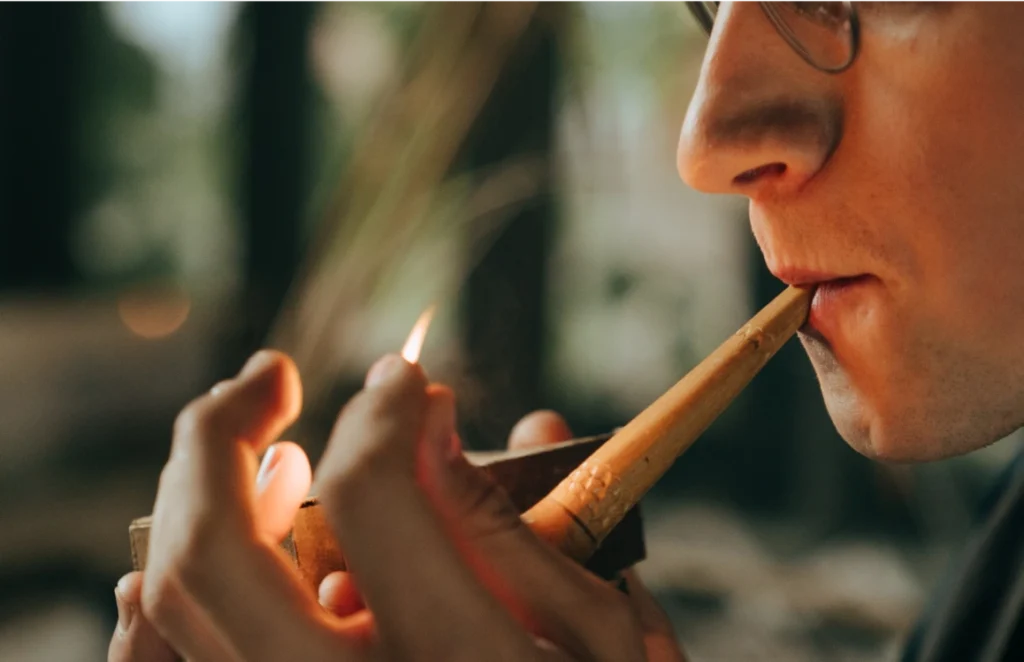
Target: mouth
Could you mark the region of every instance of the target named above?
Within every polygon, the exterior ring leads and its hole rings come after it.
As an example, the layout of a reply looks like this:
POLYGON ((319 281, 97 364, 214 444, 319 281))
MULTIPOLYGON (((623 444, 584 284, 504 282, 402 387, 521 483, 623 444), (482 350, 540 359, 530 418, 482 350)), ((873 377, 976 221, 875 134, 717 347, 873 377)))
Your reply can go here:
POLYGON ((848 325, 859 304, 863 303, 863 294, 877 278, 867 274, 838 278, 818 283, 813 294, 808 319, 800 331, 832 348, 838 340, 849 335, 849 327, 844 336, 844 320, 848 325))
POLYGON ((800 331, 827 344, 838 329, 839 322, 844 310, 850 308, 861 290, 877 277, 869 274, 842 275, 793 269, 784 269, 774 273, 781 280, 789 285, 795 285, 814 289, 808 320, 800 331))

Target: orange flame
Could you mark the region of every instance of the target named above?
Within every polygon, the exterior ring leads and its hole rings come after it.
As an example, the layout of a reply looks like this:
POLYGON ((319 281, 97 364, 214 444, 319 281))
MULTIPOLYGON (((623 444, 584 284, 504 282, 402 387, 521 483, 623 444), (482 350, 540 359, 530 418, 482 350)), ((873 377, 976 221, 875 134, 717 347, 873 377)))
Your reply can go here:
POLYGON ((436 304, 432 304, 425 310, 420 315, 408 337, 401 351, 402 357, 410 363, 417 363, 431 322, 436 308, 436 304))

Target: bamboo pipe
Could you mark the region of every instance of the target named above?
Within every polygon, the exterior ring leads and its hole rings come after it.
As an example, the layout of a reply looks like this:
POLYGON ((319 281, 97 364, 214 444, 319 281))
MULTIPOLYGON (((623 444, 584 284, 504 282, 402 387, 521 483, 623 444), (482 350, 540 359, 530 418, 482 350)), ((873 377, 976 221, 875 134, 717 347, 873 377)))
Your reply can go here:
MULTIPOLYGON (((811 292, 790 286, 686 376, 594 452, 547 495, 521 516, 537 535, 584 565, 600 544, 648 490, 738 394, 771 357, 794 334, 807 318, 811 292)), ((288 551, 314 588, 328 571, 343 569, 340 553, 326 526, 311 526, 324 519, 319 506, 311 501, 297 516, 295 536, 288 551)), ((519 455, 507 461, 508 469, 494 477, 501 483, 509 481, 510 494, 515 498, 521 478, 555 469, 555 456, 563 452, 562 445, 553 449, 539 449, 533 452, 542 465, 512 469, 519 455)), ((145 569, 148 547, 150 517, 135 519, 130 528, 134 569, 145 569)), ((587 440, 566 446, 581 446, 587 440)))
POLYGON ((576 561, 583 563, 590 557, 612 529, 753 378, 782 345, 791 338, 807 319, 812 290, 790 286, 670 389, 613 436, 545 497, 521 517, 536 534, 576 561))

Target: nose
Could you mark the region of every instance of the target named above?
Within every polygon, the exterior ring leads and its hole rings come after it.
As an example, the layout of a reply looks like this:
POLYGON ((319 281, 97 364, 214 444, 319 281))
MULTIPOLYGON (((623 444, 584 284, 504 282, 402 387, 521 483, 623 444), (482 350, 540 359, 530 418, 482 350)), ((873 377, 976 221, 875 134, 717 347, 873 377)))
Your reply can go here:
POLYGON ((724 3, 719 11, 697 87, 682 127, 677 154, 677 165, 681 178, 693 188, 707 192, 744 194, 753 198, 795 191, 820 171, 840 141, 842 125, 842 103, 839 76, 823 73, 807 65, 781 38, 756 3, 724 3))

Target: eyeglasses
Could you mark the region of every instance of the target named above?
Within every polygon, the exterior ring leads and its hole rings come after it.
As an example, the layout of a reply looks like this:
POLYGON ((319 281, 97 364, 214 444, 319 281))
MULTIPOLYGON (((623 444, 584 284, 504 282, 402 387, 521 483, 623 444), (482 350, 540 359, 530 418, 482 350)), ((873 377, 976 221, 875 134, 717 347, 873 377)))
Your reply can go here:
MULTIPOLYGON (((759 2, 761 9, 785 41, 809 64, 819 70, 828 73, 840 73, 851 66, 857 54, 859 43, 859 19, 851 2, 759 2)), ((710 35, 720 2, 687 2, 688 8, 705 31, 710 35)))

